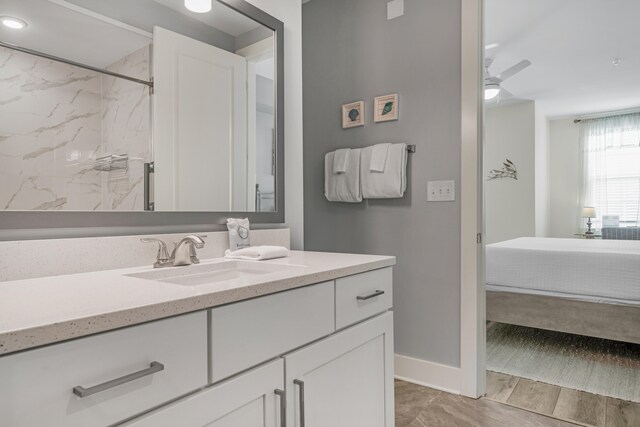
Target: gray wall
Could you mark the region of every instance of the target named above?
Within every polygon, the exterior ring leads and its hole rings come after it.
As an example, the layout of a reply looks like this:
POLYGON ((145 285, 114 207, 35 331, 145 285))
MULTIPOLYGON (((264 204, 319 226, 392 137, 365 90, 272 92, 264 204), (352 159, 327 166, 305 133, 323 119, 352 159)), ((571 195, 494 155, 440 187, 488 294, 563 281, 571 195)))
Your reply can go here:
POLYGON ((457 0, 405 0, 405 16, 390 21, 386 20, 386 0, 313 0, 303 6, 303 49, 305 249, 313 250, 395 255, 398 260, 394 275, 395 353, 452 366, 460 365, 460 202, 426 203, 427 180, 455 179, 458 186, 460 178, 460 31, 461 2, 457 0), (404 142, 417 145, 417 153, 410 156, 408 189, 404 199, 371 200, 358 204, 330 203, 323 196, 323 159, 326 152, 343 147, 359 147, 382 142, 404 142), (372 104, 374 96, 398 92, 400 121, 373 124, 372 104), (366 126, 345 130, 341 129, 340 104, 358 100, 365 100, 366 126))

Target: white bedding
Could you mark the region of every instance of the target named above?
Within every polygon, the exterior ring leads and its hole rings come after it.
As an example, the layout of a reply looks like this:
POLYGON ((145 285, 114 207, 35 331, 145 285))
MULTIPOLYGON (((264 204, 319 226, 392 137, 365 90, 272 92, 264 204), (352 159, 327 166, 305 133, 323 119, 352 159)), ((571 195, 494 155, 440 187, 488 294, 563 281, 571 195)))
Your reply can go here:
POLYGON ((519 238, 486 246, 486 280, 489 290, 501 290, 496 287, 515 288, 525 290, 549 292, 568 297, 591 297, 615 300, 621 302, 640 302, 640 241, 542 238, 519 238))

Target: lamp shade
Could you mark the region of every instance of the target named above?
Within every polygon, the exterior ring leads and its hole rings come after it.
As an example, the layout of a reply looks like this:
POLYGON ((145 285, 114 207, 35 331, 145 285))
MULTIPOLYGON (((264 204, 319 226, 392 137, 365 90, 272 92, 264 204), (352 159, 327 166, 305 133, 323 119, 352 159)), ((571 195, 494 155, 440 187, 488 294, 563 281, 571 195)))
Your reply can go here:
POLYGON ((595 218, 596 216, 596 211, 595 207, 584 207, 582 210, 582 217, 587 218, 595 218))

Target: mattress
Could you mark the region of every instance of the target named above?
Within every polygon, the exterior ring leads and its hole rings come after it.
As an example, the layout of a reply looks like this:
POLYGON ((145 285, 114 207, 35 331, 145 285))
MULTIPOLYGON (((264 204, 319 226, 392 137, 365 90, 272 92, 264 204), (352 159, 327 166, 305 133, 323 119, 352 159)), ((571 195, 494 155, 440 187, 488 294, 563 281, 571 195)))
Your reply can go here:
POLYGON ((530 291, 535 294, 539 291, 580 299, 590 298, 595 301, 605 302, 609 300, 624 303, 640 302, 640 241, 543 238, 519 238, 486 246, 486 280, 489 290, 519 289, 523 292, 530 291))

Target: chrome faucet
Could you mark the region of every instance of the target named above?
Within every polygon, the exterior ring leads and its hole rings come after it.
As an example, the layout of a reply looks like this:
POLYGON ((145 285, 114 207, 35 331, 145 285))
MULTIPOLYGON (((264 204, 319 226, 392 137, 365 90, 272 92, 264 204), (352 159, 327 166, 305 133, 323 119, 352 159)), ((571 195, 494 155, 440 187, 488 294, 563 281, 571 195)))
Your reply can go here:
POLYGON ((174 266, 178 266, 196 264, 200 262, 197 256, 196 249, 200 249, 204 247, 205 244, 203 240, 200 236, 190 235, 185 237, 175 246, 171 256, 174 266))
POLYGON ((175 244, 171 255, 169 255, 165 242, 160 239, 154 238, 142 238, 141 241, 145 243, 157 243, 159 244, 156 262, 153 264, 154 268, 177 266, 185 266, 199 263, 196 250, 204 247, 205 243, 203 239, 207 237, 206 235, 188 235, 175 244))

